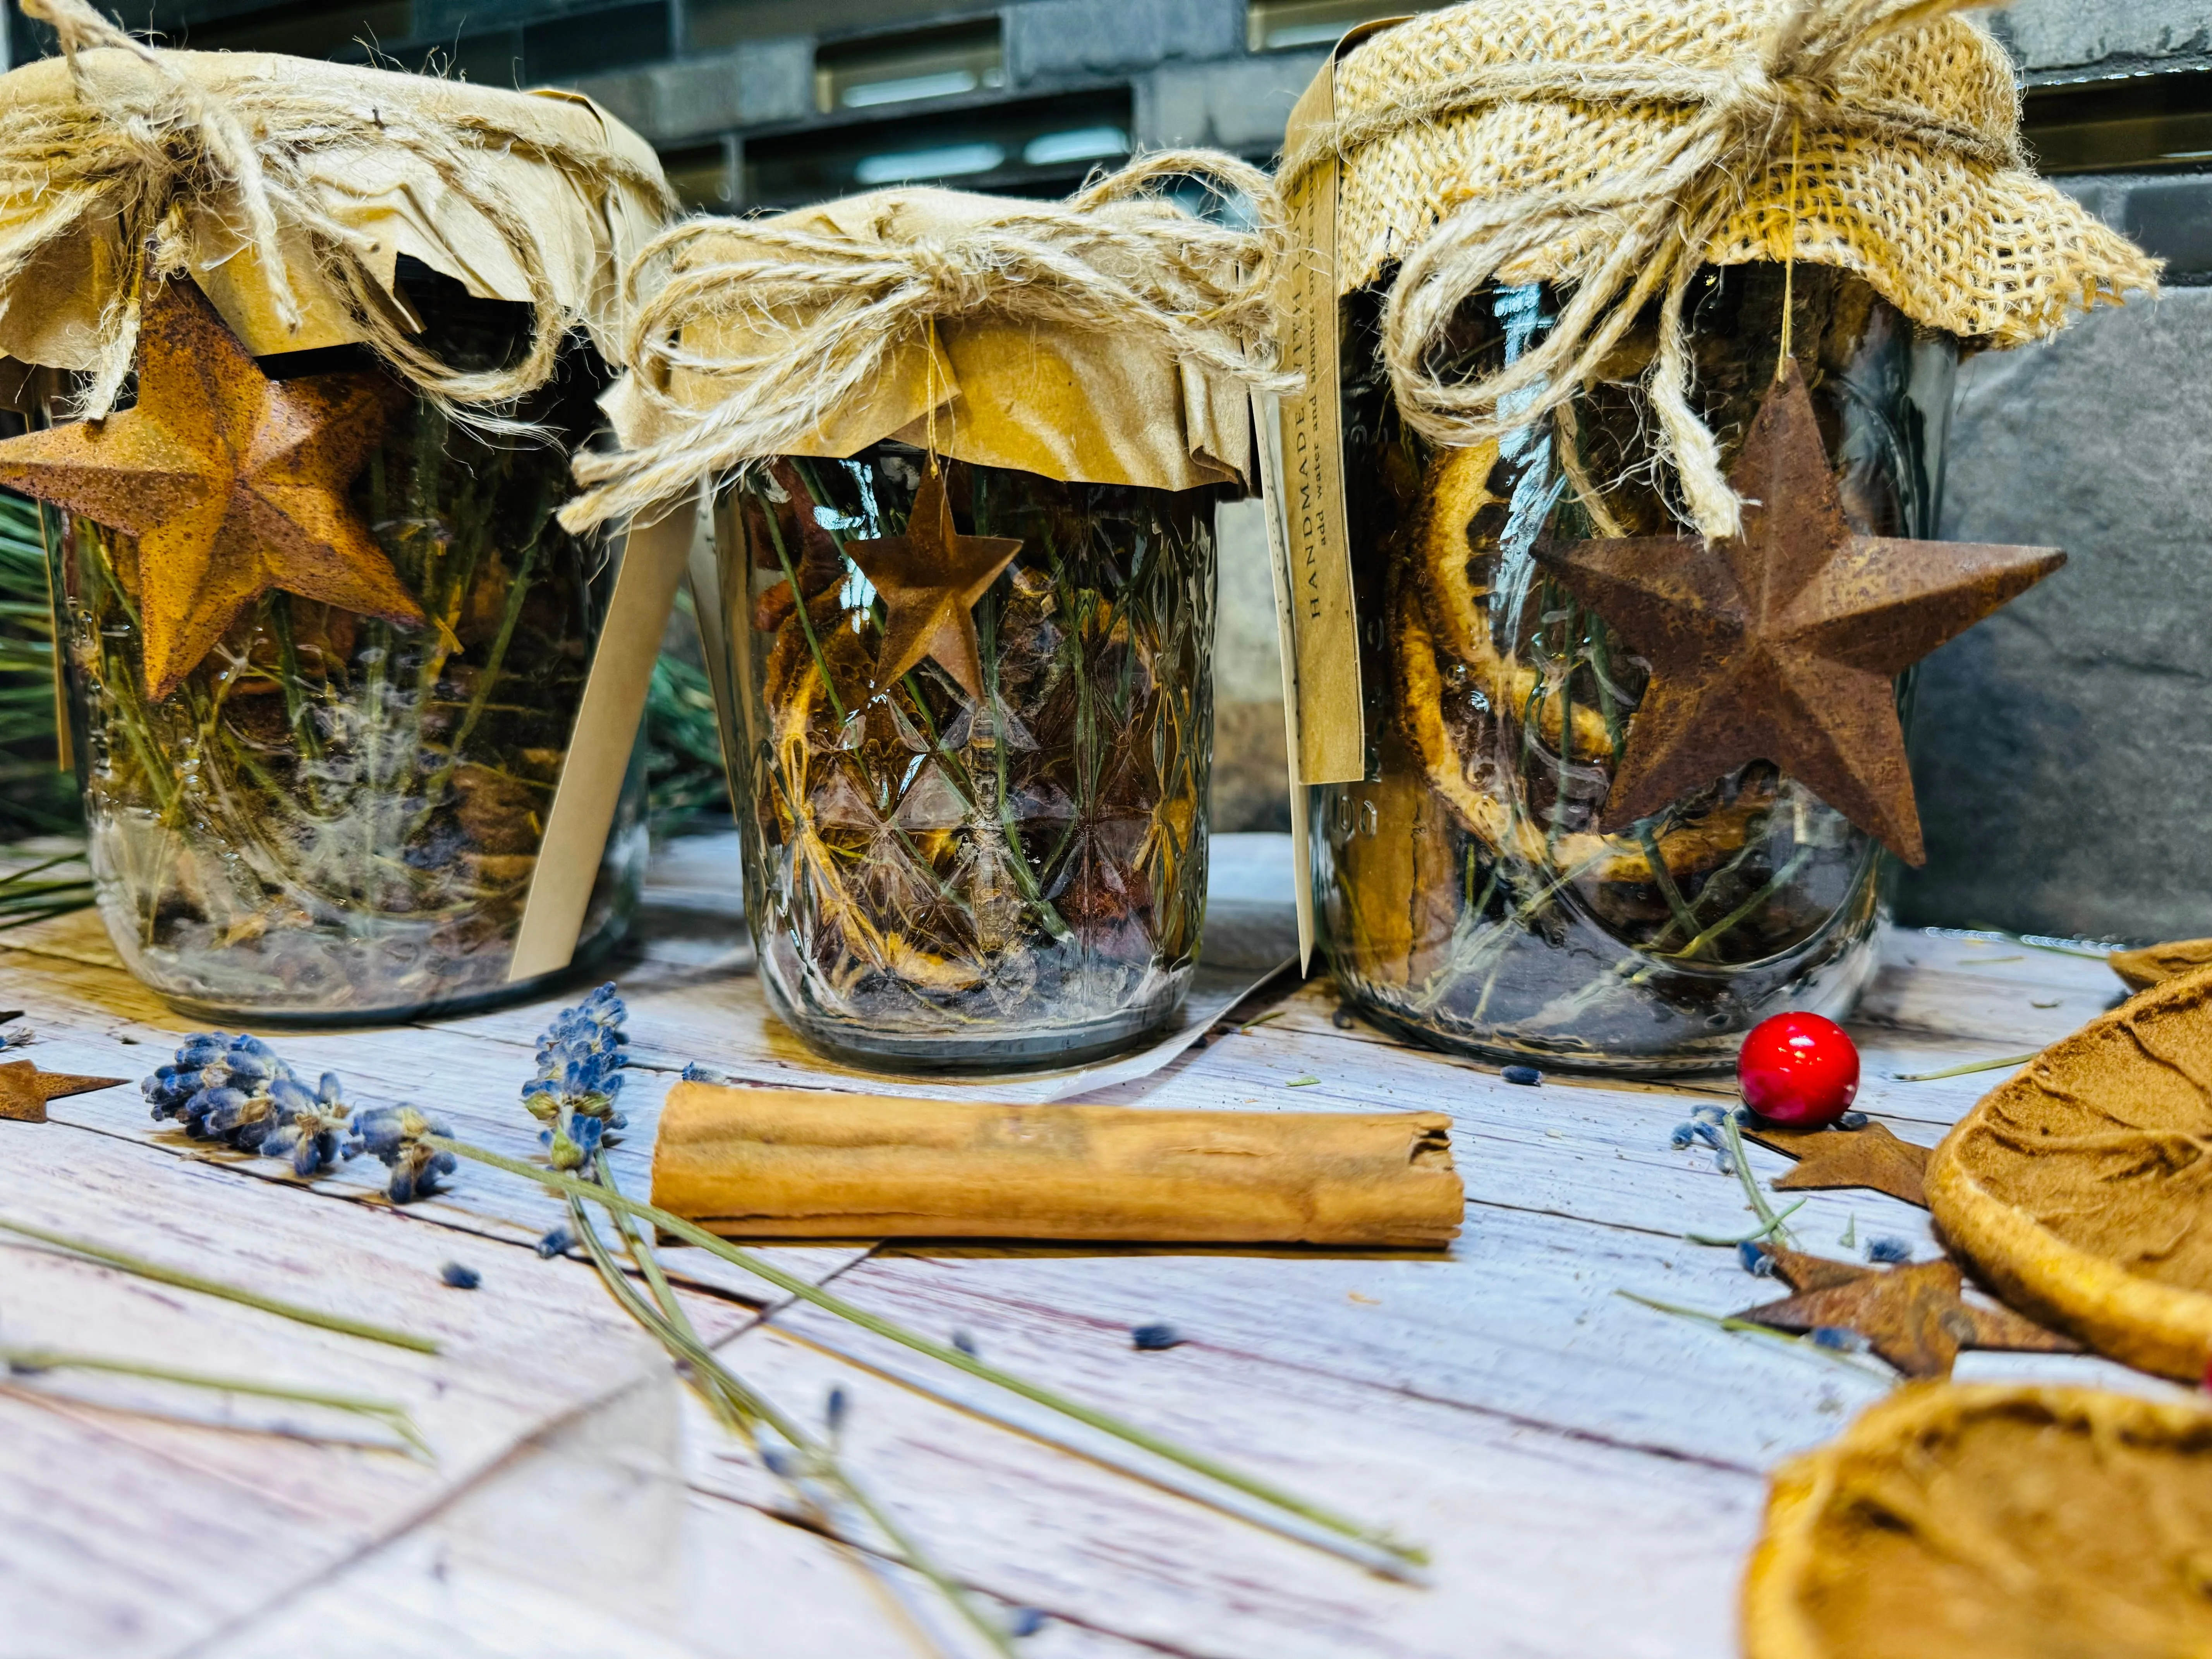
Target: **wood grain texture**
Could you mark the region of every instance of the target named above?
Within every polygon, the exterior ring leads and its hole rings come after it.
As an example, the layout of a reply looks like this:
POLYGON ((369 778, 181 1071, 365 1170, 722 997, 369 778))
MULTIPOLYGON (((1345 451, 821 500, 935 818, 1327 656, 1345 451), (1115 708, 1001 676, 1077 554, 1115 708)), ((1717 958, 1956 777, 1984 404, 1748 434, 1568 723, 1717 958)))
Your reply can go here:
MULTIPOLYGON (((1774 1462, 1829 1437, 1885 1384, 1865 1371, 1652 1312, 1617 1290, 1727 1313, 1771 1297, 1726 1250, 1683 1240, 1753 1225, 1738 1182, 1668 1136, 1692 1105, 1727 1097, 1724 1076, 1663 1087, 1548 1077, 1539 1089, 1505 1085, 1492 1068, 1410 1049, 1338 1012, 1334 991, 1320 981, 1090 1101, 1187 1110, 1442 1111, 1468 1198, 1463 1234, 1447 1251, 1347 1254, 1317 1249, 775 1247, 783 1264, 918 1326, 1431 1546, 1437 1559, 1425 1586, 1401 1585, 1197 1502, 1164 1465, 1124 1479, 1118 1447, 800 1307, 689 1248, 666 1253, 695 1317, 737 1370, 804 1416, 840 1381, 855 1401, 845 1448, 854 1471, 994 1605, 1042 1614, 1024 1659, 1304 1659, 1304 1656, 1723 1656, 1734 1651, 1734 1590, 1774 1462), (1186 1340, 1164 1353, 1134 1351, 1130 1328, 1165 1322, 1186 1340)), ((440 1338, 435 1357, 378 1347, 27 1248, 0 1246, 0 1335, 350 1389, 404 1401, 440 1453, 437 1464, 298 1437, 363 1434, 351 1420, 60 1373, 0 1385, 0 1659, 211 1656, 861 1659, 974 1649, 871 1538, 852 1551, 823 1538, 748 1450, 708 1423, 583 1267, 527 1248, 560 1212, 522 1182, 474 1169, 438 1200, 396 1212, 358 1164, 313 1184, 181 1140, 128 1088, 56 1100, 47 1125, 0 1123, 0 1212, 300 1301, 440 1338), (449 1258, 484 1274, 473 1294, 438 1283, 449 1258)), ((1862 1020, 1863 1103, 1902 1138, 1929 1146, 2004 1073, 1907 1084, 1899 1077, 2021 1052, 2066 1032, 2112 996, 2104 964, 1990 941, 1893 933, 1862 1020)), ((635 1054, 618 1174, 638 1194, 663 1094, 687 1060, 748 1054, 775 1081, 836 1086, 765 1014, 750 976, 729 836, 679 839, 657 857, 636 947, 613 971, 631 1003, 635 1054)), ((563 998, 430 1026, 270 1034, 297 1066, 338 1071, 362 1103, 414 1098, 495 1151, 526 1157, 537 1132, 515 1100, 547 1012, 563 998)), ((51 1071, 139 1076, 190 1026, 127 978, 88 914, 0 935, 0 997, 39 1033, 25 1055, 51 1071)), ((1790 1218, 1800 1247, 1838 1256, 1883 1233, 1933 1255, 1925 1214, 1880 1194, 1819 1192, 1790 1218)), ((2162 1386, 2083 1358, 1966 1354, 1960 1376, 2162 1386)), ((1281 855, 1259 845, 1222 873, 1261 935, 1282 920, 1238 879, 1281 855)), ((1771 1181, 1789 1160, 1753 1147, 1751 1168, 1771 1181)))

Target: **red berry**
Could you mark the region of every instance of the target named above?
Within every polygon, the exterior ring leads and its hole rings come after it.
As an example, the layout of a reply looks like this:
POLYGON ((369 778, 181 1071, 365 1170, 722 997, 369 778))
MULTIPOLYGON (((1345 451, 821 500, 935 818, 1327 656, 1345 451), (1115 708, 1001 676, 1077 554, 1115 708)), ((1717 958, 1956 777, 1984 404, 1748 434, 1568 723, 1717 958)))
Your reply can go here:
POLYGON ((1801 1129, 1832 1125, 1849 1109, 1857 1091, 1861 1058, 1850 1036, 1834 1022, 1814 1014, 1789 1012, 1764 1020, 1747 1036, 1739 1053, 1737 1072, 1742 1099, 1754 1112, 1776 1122, 1801 1129))

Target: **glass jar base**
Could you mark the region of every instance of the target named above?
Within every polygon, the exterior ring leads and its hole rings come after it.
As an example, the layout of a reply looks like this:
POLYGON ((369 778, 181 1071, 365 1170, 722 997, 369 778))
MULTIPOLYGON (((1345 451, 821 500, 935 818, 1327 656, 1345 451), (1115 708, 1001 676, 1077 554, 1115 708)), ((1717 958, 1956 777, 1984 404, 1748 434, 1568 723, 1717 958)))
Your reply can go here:
POLYGON ((1639 1052, 1601 1049, 1587 1043, 1533 1036, 1508 1028, 1460 1030, 1433 1015, 1418 1016, 1395 1012, 1387 997, 1368 991, 1340 966, 1337 984, 1361 1017, 1393 1035, 1425 1048, 1498 1065, 1522 1064, 1564 1073, 1627 1079, 1670 1078, 1731 1070, 1743 1037, 1759 1021, 1784 1012, 1809 1012, 1840 1021, 1850 1012, 1878 969, 1878 954, 1869 938, 1856 943, 1787 993, 1763 999, 1747 1020, 1730 1020, 1726 1029, 1686 1036, 1678 1042, 1639 1052))
POLYGON ((1127 1009, 1104 1018, 1021 1032, 976 1036, 937 1033, 898 1034, 871 1030, 853 1024, 796 1020, 771 996, 771 1005, 780 1019, 815 1052, 837 1063, 882 1073, 993 1075, 1061 1069, 1109 1060, 1139 1047, 1172 1027, 1184 1000, 1184 987, 1179 984, 1170 996, 1153 1003, 1127 1009))
POLYGON ((139 973, 167 1007, 190 1017, 240 1030, 356 1029, 395 1025, 426 1019, 449 1019, 480 1013, 549 996, 595 976, 626 935, 619 932, 580 948, 568 967, 526 980, 504 983, 450 998, 376 1007, 241 1006, 207 1000, 169 992, 139 973))

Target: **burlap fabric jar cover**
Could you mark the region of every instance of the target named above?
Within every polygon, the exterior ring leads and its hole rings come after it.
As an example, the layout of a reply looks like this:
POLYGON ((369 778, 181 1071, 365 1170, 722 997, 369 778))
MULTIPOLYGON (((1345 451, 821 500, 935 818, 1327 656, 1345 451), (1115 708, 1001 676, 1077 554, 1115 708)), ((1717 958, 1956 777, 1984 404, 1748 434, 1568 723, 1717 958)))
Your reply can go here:
MULTIPOLYGON (((1630 810, 1623 758, 1656 744, 1655 650, 1591 598, 1593 550, 1638 537, 1613 591, 1705 552, 1755 581, 1762 545, 1832 520, 1830 540, 1933 535, 1951 374, 1958 352, 2040 339, 2078 312, 2154 286, 2157 266, 2026 170, 2011 69, 1996 42, 1954 4, 1485 0, 1349 37, 1295 114, 1282 176, 1303 250, 1284 292, 1290 365, 1308 377, 1280 420, 1294 679, 1293 761, 1309 789, 1316 908, 1339 982, 1362 1010, 1424 1040, 1497 1056, 1650 1072, 1724 1064, 1747 1027, 1784 1007, 1842 1012, 1871 971, 1881 848, 1920 856, 1900 735, 1887 696, 1849 720, 1814 699, 1784 709, 1796 747, 1678 705, 1664 718, 1674 781, 1630 810), (1732 480, 1744 469, 1799 483, 1745 504, 1732 480), (1821 789, 1796 774, 1796 753, 1822 749, 1821 789)), ((2056 556, 1972 549, 1936 601, 1898 609, 1917 655, 2055 565, 2056 556)), ((1928 584, 1943 550, 1850 541, 1875 583, 1928 584)), ((1738 687, 1729 720, 1771 728, 1777 719, 1738 687)))
POLYGON ((551 516, 571 492, 568 453, 592 430, 618 336, 619 272, 672 209, 651 149, 586 101, 266 56, 150 52, 70 1, 41 0, 70 52, 0 77, 0 337, 32 434, 0 445, 0 481, 41 498, 100 911, 126 964, 180 1006, 253 1017, 380 1017, 501 996, 618 938, 634 902, 643 856, 641 781, 629 763, 648 663, 674 574, 618 555, 620 536, 568 533, 551 516), (613 632, 644 639, 640 651, 599 652, 613 632))
POLYGON ((812 1044, 862 1064, 993 1069, 1095 1057, 1138 1041, 1174 1016, 1198 954, 1205 899, 1216 502, 1253 477, 1248 387, 1284 384, 1266 365, 1267 300, 1282 231, 1267 179, 1226 155, 1175 152, 1149 157, 1060 203, 1024 203, 921 189, 881 192, 758 222, 708 222, 674 231, 641 268, 635 371, 613 402, 629 449, 579 467, 602 487, 574 511, 577 522, 714 485, 718 566, 700 577, 729 763, 746 843, 746 903, 770 1006, 812 1044), (1187 211, 1170 192, 1194 182, 1257 204, 1256 230, 1187 211))

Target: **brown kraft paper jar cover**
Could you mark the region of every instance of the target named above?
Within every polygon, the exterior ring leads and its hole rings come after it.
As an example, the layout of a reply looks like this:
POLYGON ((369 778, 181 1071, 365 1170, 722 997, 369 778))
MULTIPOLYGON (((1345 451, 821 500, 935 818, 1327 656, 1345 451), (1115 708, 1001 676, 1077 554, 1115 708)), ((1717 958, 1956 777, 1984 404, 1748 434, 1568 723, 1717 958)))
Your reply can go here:
POLYGON ((1316 908, 1338 981, 1363 1011, 1418 1038, 1491 1056, 1650 1073, 1723 1065, 1750 1024, 1785 1007, 1844 1012, 1871 970, 1881 849, 1917 860, 1920 845, 1890 678, 2058 563, 2055 551, 1935 545, 1943 429, 1958 352, 2041 338, 2079 310, 2154 284, 2155 266, 2024 167, 2009 65, 1979 25, 1922 7, 1910 22, 1822 0, 1763 6, 1482 0, 1349 38, 1294 115, 1283 178, 1301 253, 1284 292, 1288 362, 1308 377, 1280 422, 1290 575, 1313 600, 1296 612, 1297 757, 1310 797, 1316 908))

